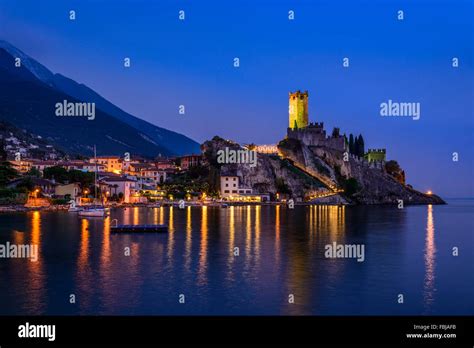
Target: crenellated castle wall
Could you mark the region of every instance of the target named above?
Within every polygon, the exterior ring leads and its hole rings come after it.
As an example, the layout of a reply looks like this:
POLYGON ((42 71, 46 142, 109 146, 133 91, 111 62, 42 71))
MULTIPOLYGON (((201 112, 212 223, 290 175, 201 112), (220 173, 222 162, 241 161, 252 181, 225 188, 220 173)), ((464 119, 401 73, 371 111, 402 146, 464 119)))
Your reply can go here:
POLYGON ((333 136, 327 136, 324 127, 323 122, 319 123, 310 123, 307 127, 299 129, 295 129, 287 128, 287 134, 288 138, 296 139, 306 145, 311 146, 324 146, 336 150, 341 151, 345 151, 345 141, 343 136, 331 137, 333 136))

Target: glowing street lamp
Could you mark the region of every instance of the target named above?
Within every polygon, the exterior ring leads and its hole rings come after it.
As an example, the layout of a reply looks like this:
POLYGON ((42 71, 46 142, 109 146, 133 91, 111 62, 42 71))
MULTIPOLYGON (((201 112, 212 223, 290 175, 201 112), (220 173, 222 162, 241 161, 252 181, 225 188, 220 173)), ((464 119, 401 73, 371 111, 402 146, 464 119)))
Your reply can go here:
POLYGON ((432 191, 430 190, 429 190, 425 193, 428 195, 432 195, 432 191))

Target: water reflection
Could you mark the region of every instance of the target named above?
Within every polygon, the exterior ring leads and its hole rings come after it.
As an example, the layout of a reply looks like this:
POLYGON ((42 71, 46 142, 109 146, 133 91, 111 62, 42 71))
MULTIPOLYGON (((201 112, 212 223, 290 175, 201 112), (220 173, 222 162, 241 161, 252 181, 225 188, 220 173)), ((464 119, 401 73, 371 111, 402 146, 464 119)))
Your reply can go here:
POLYGON ((429 312, 431 311, 435 296, 435 261, 436 247, 435 243, 433 209, 432 205, 428 205, 427 214, 427 222, 425 242, 425 252, 424 257, 425 267, 424 290, 424 300, 425 312, 429 312))
POLYGON ((304 215, 290 228, 293 237, 286 241, 288 257, 284 259, 287 263, 286 278, 286 287, 285 300, 281 312, 290 315, 299 315, 318 314, 308 308, 305 304, 317 302, 321 295, 318 289, 329 287, 337 287, 344 275, 345 262, 335 259, 328 259, 324 257, 325 245, 334 242, 343 243, 346 235, 346 224, 345 207, 321 205, 312 205, 304 208, 304 215), (295 295, 295 304, 288 303, 287 298, 288 294, 295 295))
POLYGON ((172 266, 173 262, 174 244, 174 236, 175 232, 174 225, 174 209, 172 205, 169 209, 168 231, 168 241, 167 254, 169 266, 172 266))
POLYGON ((82 311, 86 310, 90 307, 91 296, 90 292, 93 287, 92 280, 90 276, 90 264, 89 251, 90 223, 88 219, 82 217, 81 222, 81 226, 80 239, 79 252, 77 262, 77 271, 76 282, 79 292, 81 295, 80 301, 76 298, 82 311))
POLYGON ((232 268, 235 258, 234 254, 235 238, 235 210, 239 208, 232 206, 229 209, 230 214, 229 215, 229 233, 228 254, 228 262, 229 276, 232 280, 232 268))
POLYGON ((102 235, 102 246, 100 263, 99 268, 100 278, 101 280, 99 284, 102 294, 102 298, 103 304, 106 310, 113 310, 114 300, 115 296, 114 295, 111 286, 112 275, 111 264, 111 256, 112 256, 110 244, 110 219, 108 216, 104 221, 102 235))
POLYGON ((185 268, 188 273, 191 271, 192 247, 192 208, 193 207, 189 206, 185 209, 187 209, 186 216, 186 238, 185 243, 184 264, 185 268))
POLYGON ((247 208, 245 218, 246 224, 245 251, 245 270, 248 271, 250 267, 251 256, 252 234, 251 222, 252 222, 251 206, 249 205, 247 208))
POLYGON ((202 211, 201 222, 201 235, 199 256, 198 275, 198 284, 203 285, 207 283, 207 264, 208 242, 208 208, 204 205, 201 210, 202 211))
POLYGON ((253 252, 255 259, 255 264, 258 268, 259 264, 261 250, 260 248, 261 228, 261 206, 259 205, 255 207, 255 225, 254 223, 255 229, 255 237, 254 252, 253 252))
POLYGON ((44 312, 46 307, 45 298, 45 278, 43 262, 42 249, 41 214, 39 211, 33 211, 31 218, 31 244, 38 246, 38 259, 36 262, 32 262, 28 259, 26 263, 29 274, 28 279, 31 279, 28 283, 29 289, 28 293, 32 294, 28 300, 28 304, 26 306, 27 311, 40 314, 44 312))
MULTIPOLYGON (((425 276, 417 289, 421 299, 409 312, 448 313, 453 308, 464 314, 468 304, 472 309, 472 301, 465 305, 452 304, 445 292, 435 291, 444 277, 435 244, 443 244, 446 234, 439 233, 448 221, 443 222, 445 207, 419 207, 406 209, 401 216, 396 209, 374 207, 298 206, 293 210, 283 206, 271 206, 191 207, 181 209, 166 207, 155 209, 142 208, 112 209, 112 216, 120 222, 163 223, 170 225, 170 234, 110 234, 110 219, 83 219, 64 212, 32 213, 24 214, 25 233, 14 232, 11 236, 17 244, 40 243, 40 257, 37 263, 12 260, 0 263, 0 279, 12 279, 0 291, 0 313, 55 314, 177 314, 176 301, 165 300, 179 291, 193 294, 193 306, 187 306, 184 314, 267 314, 366 314, 389 313, 390 307, 385 300, 393 289, 403 282, 406 274, 425 276), (342 243, 368 243, 371 253, 362 264, 352 260, 328 259, 324 258, 324 246, 333 242, 342 243), (76 293, 77 306, 58 302, 54 295, 76 293), (420 258, 420 247, 423 251, 423 263, 416 265, 399 261, 407 254, 411 259, 420 258), (434 209, 438 209, 436 225, 439 234, 434 235, 434 209), (427 231, 422 239, 418 233, 420 223, 427 231), (418 223, 405 225, 406 214, 418 223), (288 294, 295 294, 295 304, 288 303, 288 294), (131 247, 130 257, 124 257, 124 247, 131 247), (234 247, 239 247, 240 257, 233 256, 234 247)), ((467 269, 460 265, 454 276, 467 269)), ((10 225, 18 224, 13 216, 10 225)), ((416 283, 416 278, 409 278, 410 283, 416 283)))
POLYGON ((275 260, 277 267, 280 263, 280 205, 276 205, 275 208, 275 260))

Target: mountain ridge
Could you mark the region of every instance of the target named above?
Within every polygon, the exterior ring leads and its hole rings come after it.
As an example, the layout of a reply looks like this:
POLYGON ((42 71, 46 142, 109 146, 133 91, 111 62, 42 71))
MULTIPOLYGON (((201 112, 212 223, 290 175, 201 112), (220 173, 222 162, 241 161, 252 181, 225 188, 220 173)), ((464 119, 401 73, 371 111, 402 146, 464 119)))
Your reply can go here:
MULTIPOLYGON (((0 49, 13 58, 13 62, 9 62, 11 69, 5 68, 6 62, 4 56, 0 63, 0 66, 11 73, 24 79, 31 80, 35 79, 55 90, 80 101, 95 103, 97 108, 107 114, 119 121, 135 129, 136 131, 145 142, 153 144, 160 149, 155 155, 173 156, 199 152, 199 144, 193 140, 181 134, 159 127, 126 112, 103 97, 91 88, 84 84, 79 83, 61 74, 51 72, 49 69, 14 46, 3 40, 0 40, 0 49), (14 68, 14 58, 21 58, 22 69, 14 68), (28 71, 30 76, 24 72, 28 71)), ((145 153, 137 153, 143 155, 145 153)))

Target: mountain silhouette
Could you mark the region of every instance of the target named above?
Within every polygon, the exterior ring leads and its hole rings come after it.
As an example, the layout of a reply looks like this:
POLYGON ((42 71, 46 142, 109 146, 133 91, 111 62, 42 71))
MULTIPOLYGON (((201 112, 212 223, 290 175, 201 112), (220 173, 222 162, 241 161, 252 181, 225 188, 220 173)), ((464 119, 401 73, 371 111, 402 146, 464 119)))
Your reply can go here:
POLYGON ((154 125, 127 113, 110 102, 88 87, 60 74, 55 74, 38 62, 7 42, 0 39, 0 119, 39 135, 66 152, 87 155, 91 155, 95 143, 99 154, 112 154, 121 155, 127 152, 148 157, 165 156, 174 156, 199 152, 199 144, 186 136, 154 125), (72 103, 79 102, 95 103, 95 120, 89 120, 85 117, 57 117, 55 113, 55 105, 65 100, 72 103), (14 62, 18 57, 21 61, 21 66, 17 67, 14 62))

